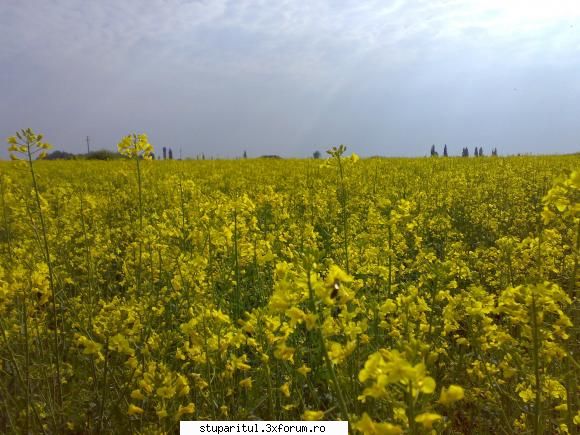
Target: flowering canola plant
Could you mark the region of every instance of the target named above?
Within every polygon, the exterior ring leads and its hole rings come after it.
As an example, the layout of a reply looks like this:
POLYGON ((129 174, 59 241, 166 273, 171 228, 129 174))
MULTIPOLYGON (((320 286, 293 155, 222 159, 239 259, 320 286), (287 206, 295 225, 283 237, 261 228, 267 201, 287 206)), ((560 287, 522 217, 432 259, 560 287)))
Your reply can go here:
POLYGON ((90 433, 105 432, 177 433, 180 420, 349 420, 352 432, 365 434, 494 433, 501 427, 508 433, 576 433, 580 422, 577 391, 579 367, 578 290, 579 279, 580 177, 578 156, 462 159, 364 159, 347 155, 344 145, 331 149, 327 160, 155 161, 146 134, 124 136, 117 146, 125 161, 42 161, 50 145, 28 128, 7 140, 13 162, 0 162, 0 432, 90 433))

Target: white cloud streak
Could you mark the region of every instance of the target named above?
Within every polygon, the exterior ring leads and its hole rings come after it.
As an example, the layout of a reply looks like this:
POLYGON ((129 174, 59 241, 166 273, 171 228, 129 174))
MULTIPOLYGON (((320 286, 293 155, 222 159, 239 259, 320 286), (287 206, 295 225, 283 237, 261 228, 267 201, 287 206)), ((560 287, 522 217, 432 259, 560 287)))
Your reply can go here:
MULTIPOLYGON (((407 45, 421 41, 420 46, 476 42, 478 47, 493 47, 499 43, 521 45, 533 55, 547 48, 551 51, 578 50, 579 32, 571 27, 580 15, 580 3, 575 0, 557 0, 546 7, 544 0, 395 0, 391 2, 376 0, 361 1, 235 0, 182 1, 178 0, 112 0, 90 1, 68 0, 9 0, 1 5, 0 36, 5 43, 0 46, 0 59, 19 57, 32 50, 39 60, 60 59, 64 62, 80 57, 102 59, 115 63, 139 54, 185 65, 202 56, 209 69, 224 61, 229 68, 237 65, 250 71, 276 69, 277 65, 292 66, 298 70, 329 68, 344 60, 374 52, 413 51, 407 45), (245 39, 250 46, 238 50, 237 44, 245 39)), ((395 57, 409 60, 403 53, 395 57)))

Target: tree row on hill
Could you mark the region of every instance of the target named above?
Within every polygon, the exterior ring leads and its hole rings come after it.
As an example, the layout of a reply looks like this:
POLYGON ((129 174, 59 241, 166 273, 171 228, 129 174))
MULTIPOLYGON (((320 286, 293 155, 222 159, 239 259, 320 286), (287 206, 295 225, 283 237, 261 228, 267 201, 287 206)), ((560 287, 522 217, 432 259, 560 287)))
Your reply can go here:
MULTIPOLYGON (((475 147, 473 153, 475 157, 483 157, 484 155, 483 147, 475 147)), ((430 157, 438 157, 439 155, 436 149, 435 145, 432 145, 430 152, 430 157)), ((461 157, 469 157, 469 147, 463 147, 461 157)), ((443 150, 443 156, 448 158, 448 151, 446 143, 443 150)), ((493 148, 490 156, 498 156, 497 148, 493 148)))

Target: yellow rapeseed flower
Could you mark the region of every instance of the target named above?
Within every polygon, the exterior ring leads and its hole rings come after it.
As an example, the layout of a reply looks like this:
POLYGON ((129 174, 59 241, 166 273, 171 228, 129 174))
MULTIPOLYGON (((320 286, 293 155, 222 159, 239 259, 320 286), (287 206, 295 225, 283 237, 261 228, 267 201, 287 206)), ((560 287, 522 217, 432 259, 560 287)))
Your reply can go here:
POLYGON ((253 381, 251 377, 247 377, 249 378, 242 379, 239 383, 240 386, 247 389, 251 389, 253 384, 253 381))
POLYGON ((439 399, 439 403, 443 404, 443 405, 447 406, 455 402, 464 398, 464 390, 461 386, 455 385, 451 385, 447 390, 444 386, 439 399))
POLYGON ((172 386, 165 386, 159 387, 156 391, 157 395, 162 398, 169 399, 176 395, 176 390, 175 386, 171 385, 172 386))
POLYGON ((285 397, 290 397, 290 386, 289 382, 285 382, 280 388, 280 390, 285 397))
POLYGON ((87 355, 98 354, 101 350, 103 346, 102 344, 98 343, 87 338, 83 336, 82 336, 78 339, 79 345, 80 343, 83 347, 84 346, 83 354, 87 355))
POLYGON ((279 359, 289 361, 293 363, 294 359, 293 360, 295 350, 294 348, 286 346, 286 342, 281 342, 276 348, 274 352, 274 356, 279 359))
POLYGON ((188 414, 193 414, 195 411, 195 407, 194 403, 190 403, 186 406, 184 406, 180 405, 177 412, 175 416, 176 420, 179 420, 181 416, 188 414))
POLYGON ((305 376, 312 371, 312 369, 304 364, 299 368, 297 370, 301 375, 305 376))
POLYGON ((358 431, 366 435, 398 435, 403 433, 402 428, 396 425, 386 422, 375 422, 369 417, 367 413, 363 413, 363 415, 357 422, 353 424, 353 428, 358 431))
POLYGON ((151 159, 154 150, 152 145, 149 142, 146 134, 131 134, 126 136, 119 142, 117 146, 119 153, 131 158, 136 158, 151 159))
POLYGON ((141 391, 140 389, 136 389, 132 391, 130 397, 137 400, 144 400, 145 398, 145 397, 141 391))
POLYGON ((302 415, 302 419, 306 421, 318 421, 323 419, 324 417, 324 412, 319 410, 306 410, 302 415))
POLYGON ((416 422, 421 424, 427 429, 431 429, 434 423, 442 419, 442 416, 438 414, 434 413, 426 412, 428 413, 423 413, 417 416, 416 416, 415 420, 416 422))
POLYGON ((128 408, 128 410, 127 414, 130 415, 141 414, 145 411, 143 409, 133 404, 130 404, 128 408))

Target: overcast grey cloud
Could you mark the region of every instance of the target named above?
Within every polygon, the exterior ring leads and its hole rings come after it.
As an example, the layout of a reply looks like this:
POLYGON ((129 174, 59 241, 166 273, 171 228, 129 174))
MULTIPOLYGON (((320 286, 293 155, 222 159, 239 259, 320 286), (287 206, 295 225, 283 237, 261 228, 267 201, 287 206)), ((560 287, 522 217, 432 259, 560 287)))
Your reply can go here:
POLYGON ((301 157, 343 142, 362 155, 424 155, 432 144, 446 145, 457 155, 464 146, 498 147, 501 153, 563 153, 580 151, 580 3, 576 0, 415 0, 339 0, 277 1, 255 0, 0 0, 0 134, 5 137, 26 126, 42 132, 59 149, 83 153, 85 136, 90 135, 93 148, 112 148, 128 132, 147 132, 153 145, 182 148, 184 156, 206 155, 227 156, 274 154, 301 157))

